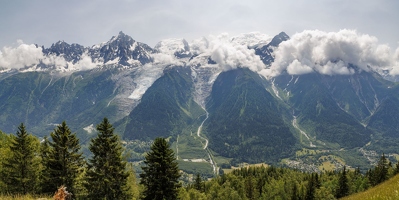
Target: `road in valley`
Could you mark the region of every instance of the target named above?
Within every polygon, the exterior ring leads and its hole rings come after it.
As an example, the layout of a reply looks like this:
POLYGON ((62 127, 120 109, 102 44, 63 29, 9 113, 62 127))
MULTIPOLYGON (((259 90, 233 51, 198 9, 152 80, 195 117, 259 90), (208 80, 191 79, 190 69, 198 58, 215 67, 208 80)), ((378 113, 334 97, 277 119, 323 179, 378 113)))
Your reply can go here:
POLYGON ((208 148, 209 140, 201 135, 202 128, 204 123, 208 118, 209 117, 209 113, 207 111, 204 107, 202 107, 203 109, 206 113, 206 117, 202 122, 197 131, 197 136, 202 139, 205 140, 205 144, 203 148, 206 152, 208 155, 210 161, 209 161, 212 166, 214 174, 218 175, 218 171, 217 164, 213 158, 213 157, 209 149, 208 148))

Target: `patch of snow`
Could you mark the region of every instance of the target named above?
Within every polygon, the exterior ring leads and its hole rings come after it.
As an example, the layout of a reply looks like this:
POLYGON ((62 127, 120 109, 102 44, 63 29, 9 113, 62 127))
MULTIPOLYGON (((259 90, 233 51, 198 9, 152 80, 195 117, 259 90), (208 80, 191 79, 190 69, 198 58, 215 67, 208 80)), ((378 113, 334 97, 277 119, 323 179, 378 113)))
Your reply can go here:
POLYGON ((93 124, 91 124, 88 126, 83 128, 83 130, 85 130, 88 134, 92 134, 95 130, 95 128, 93 124))
POLYGON ((142 96, 146 91, 157 79, 161 77, 166 66, 164 65, 160 65, 146 64, 138 69, 136 72, 136 77, 133 81, 136 85, 136 87, 129 97, 127 98, 134 100, 140 100, 142 96))
POLYGON ((113 60, 110 60, 105 63, 105 65, 109 65, 118 64, 120 60, 120 58, 118 57, 113 60))

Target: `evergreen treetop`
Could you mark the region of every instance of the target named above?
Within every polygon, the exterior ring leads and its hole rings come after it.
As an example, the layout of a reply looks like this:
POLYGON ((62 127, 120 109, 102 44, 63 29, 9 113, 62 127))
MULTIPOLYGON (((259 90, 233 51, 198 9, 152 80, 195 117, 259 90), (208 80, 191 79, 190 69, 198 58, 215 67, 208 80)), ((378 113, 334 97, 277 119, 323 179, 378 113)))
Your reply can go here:
POLYGON ((37 169, 39 168, 39 164, 35 155, 35 151, 37 150, 38 142, 34 137, 27 133, 26 129, 23 123, 21 123, 15 136, 13 136, 9 145, 10 150, 10 154, 3 161, 3 168, 1 172, 2 181, 4 182, 7 188, 7 192, 14 194, 20 194, 35 193, 36 189, 35 187, 38 176, 37 169))
POLYGON ((145 157, 145 161, 144 162, 146 166, 142 166, 143 172, 140 176, 141 178, 141 184, 145 185, 145 189, 143 193, 145 200, 151 200, 176 199, 178 195, 178 191, 181 186, 178 180, 180 176, 178 165, 175 158, 173 150, 170 148, 170 144, 163 138, 156 138, 150 150, 145 157))
POLYGON ((346 168, 346 166, 345 165, 342 171, 339 176, 338 182, 338 186, 336 190, 335 196, 338 198, 344 197, 348 195, 349 193, 349 187, 347 175, 346 168))
POLYGON ((59 186, 63 185, 67 187, 69 191, 73 194, 75 193, 75 189, 77 182, 77 177, 82 173, 84 164, 84 160, 80 149, 79 139, 76 137, 76 133, 72 133, 70 129, 67 125, 65 121, 64 121, 53 130, 50 134, 52 142, 46 142, 46 139, 42 147, 42 157, 44 165, 44 170, 48 170, 48 172, 43 172, 44 173, 48 173, 51 178, 47 180, 44 184, 46 184, 49 191, 45 192, 52 192, 56 191, 59 186))
POLYGON ((127 183, 129 173, 125 171, 126 167, 126 163, 122 157, 122 148, 118 136, 114 134, 114 129, 106 117, 97 127, 99 133, 97 137, 91 140, 89 148, 93 155, 89 160, 88 165, 88 170, 86 174, 86 182, 85 186, 88 191, 88 199, 128 199, 130 195, 129 190, 130 189, 127 183))

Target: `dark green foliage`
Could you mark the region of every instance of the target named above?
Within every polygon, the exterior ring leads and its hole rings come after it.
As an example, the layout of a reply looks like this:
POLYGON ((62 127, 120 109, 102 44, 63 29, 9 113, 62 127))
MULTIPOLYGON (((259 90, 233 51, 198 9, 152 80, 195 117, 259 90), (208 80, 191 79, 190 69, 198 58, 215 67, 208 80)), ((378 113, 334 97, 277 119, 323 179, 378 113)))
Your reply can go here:
POLYGON ((36 153, 38 143, 37 139, 32 136, 28 134, 23 123, 21 123, 15 136, 13 136, 9 144, 10 151, 10 155, 7 155, 2 162, 3 168, 1 172, 1 178, 6 187, 5 192, 13 194, 20 194, 35 193, 36 191, 39 163, 37 162, 35 153, 36 153))
POLYGON ((299 200, 301 199, 298 193, 299 193, 297 184, 293 184, 293 187, 291 196, 291 200, 299 200))
POLYGON ((42 168, 39 175, 39 179, 40 187, 39 189, 41 193, 45 193, 50 194, 54 193, 56 190, 53 188, 60 186, 60 185, 53 183, 52 182, 51 173, 49 168, 50 166, 48 165, 50 157, 51 149, 47 136, 46 135, 40 145, 40 153, 42 168))
POLYGON ((188 68, 175 68, 166 70, 164 75, 154 82, 152 86, 148 89, 141 99, 141 103, 130 113, 126 127, 124 137, 128 139, 138 139, 148 141, 152 140, 157 137, 164 137, 175 136, 181 132, 185 126, 191 125, 199 120, 196 119, 205 112, 194 101, 192 96, 193 90, 193 83, 190 74, 191 73, 188 68))
POLYGON ((109 200, 113 199, 117 200, 122 199, 128 199, 130 195, 127 180, 129 173, 125 171, 126 165, 122 158, 122 148, 118 136, 114 134, 114 129, 106 117, 97 127, 99 133, 97 137, 91 140, 90 146, 89 148, 93 155, 89 160, 87 169, 85 186, 88 192, 87 199, 105 199, 109 200))
POLYGON ((335 192, 335 197, 340 198, 341 198, 348 195, 349 193, 349 188, 347 174, 345 165, 342 171, 339 176, 338 185, 338 186, 335 192))
POLYGON ((277 162, 278 158, 284 157, 292 155, 296 140, 281 116, 281 111, 278 103, 270 93, 266 90, 261 78, 253 72, 247 69, 241 68, 221 73, 214 83, 207 107, 209 114, 209 118, 205 123, 207 136, 211 139, 209 141, 210 148, 219 154, 226 157, 234 158, 240 161, 255 163, 260 162, 277 162))
MULTIPOLYGON (((339 186, 339 180, 343 173, 328 172, 319 174, 315 173, 305 173, 293 169, 272 167, 252 167, 237 169, 228 174, 223 175, 215 178, 210 181, 205 182, 205 189, 202 193, 206 195, 207 199, 229 200, 234 199, 291 199, 295 200, 316 199, 335 199, 336 190, 339 186)), ((365 190, 368 186, 364 187, 358 183, 367 182, 367 177, 361 174, 357 171, 345 171, 348 187, 345 193, 349 195, 358 192, 365 190)), ((189 197, 181 199, 190 199, 189 197)))
POLYGON ((394 170, 393 175, 395 175, 399 173, 399 161, 398 161, 395 166, 394 170))
POLYGON ((317 173, 312 173, 309 178, 306 189, 305 200, 311 200, 315 199, 316 191, 316 189, 320 188, 320 184, 319 177, 317 173))
POLYGON ((202 191, 203 189, 203 183, 201 177, 199 173, 197 173, 197 174, 194 181, 194 188, 199 191, 202 191))
POLYGON ((367 174, 371 185, 375 186, 383 182, 389 178, 388 175, 388 167, 389 169, 388 161, 385 156, 384 154, 383 154, 378 162, 376 167, 374 169, 370 169, 367 174))
POLYGON ((156 138, 150 150, 145 157, 145 166, 142 167, 143 172, 144 173, 140 174, 141 179, 141 183, 145 188, 143 194, 144 198, 142 199, 151 200, 176 199, 179 191, 180 186, 178 180, 180 176, 178 166, 173 151, 170 147, 170 144, 163 138, 156 138))
POLYGON ((248 199, 253 200, 258 199, 259 196, 258 195, 256 189, 256 183, 254 178, 250 175, 249 175, 247 179, 246 179, 244 183, 245 185, 245 190, 246 196, 248 199))
POLYGON ((71 132, 71 131, 64 120, 62 124, 58 125, 50 135, 52 139, 52 142, 47 143, 46 139, 42 145, 42 153, 41 153, 44 166, 44 172, 42 172, 42 175, 48 174, 48 176, 44 177, 43 184, 46 185, 42 187, 46 192, 50 193, 56 191, 59 186, 63 185, 67 187, 69 192, 72 192, 72 194, 76 195, 76 191, 77 179, 83 170, 84 162, 80 148, 79 140, 76 136, 76 134, 71 132))

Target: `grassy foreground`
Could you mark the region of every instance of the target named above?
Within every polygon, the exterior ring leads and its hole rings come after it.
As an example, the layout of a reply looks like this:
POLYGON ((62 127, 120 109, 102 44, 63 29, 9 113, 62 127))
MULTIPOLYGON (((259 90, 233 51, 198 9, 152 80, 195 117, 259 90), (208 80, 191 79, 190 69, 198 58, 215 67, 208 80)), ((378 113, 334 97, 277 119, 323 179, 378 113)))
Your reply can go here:
POLYGON ((343 198, 341 199, 346 200, 395 200, 399 199, 399 175, 397 175, 392 178, 378 185, 363 192, 359 193, 343 198))
POLYGON ((50 197, 47 197, 31 195, 22 195, 10 196, 0 195, 0 199, 3 200, 51 200, 54 198, 50 197))

